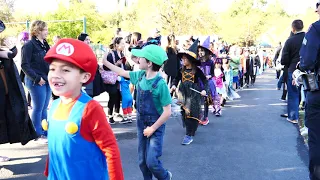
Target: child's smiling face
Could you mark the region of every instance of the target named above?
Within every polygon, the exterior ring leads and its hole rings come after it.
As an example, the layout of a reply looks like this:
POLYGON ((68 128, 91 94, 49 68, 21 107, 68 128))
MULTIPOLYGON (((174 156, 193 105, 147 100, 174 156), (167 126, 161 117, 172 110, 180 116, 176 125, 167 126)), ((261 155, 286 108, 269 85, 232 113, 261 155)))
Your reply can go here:
POLYGON ((91 77, 90 73, 84 72, 80 69, 72 64, 64 61, 58 60, 53 60, 49 68, 48 79, 50 87, 53 92, 56 96, 60 96, 70 98, 74 98, 78 96, 80 92, 82 85, 83 84, 87 82, 90 78, 91 77))

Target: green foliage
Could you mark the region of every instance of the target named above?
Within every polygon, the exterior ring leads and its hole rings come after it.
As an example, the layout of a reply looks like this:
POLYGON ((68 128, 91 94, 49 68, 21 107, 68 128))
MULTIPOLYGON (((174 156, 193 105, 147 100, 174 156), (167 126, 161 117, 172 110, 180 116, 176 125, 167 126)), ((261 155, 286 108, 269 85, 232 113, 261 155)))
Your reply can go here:
MULTIPOLYGON (((82 18, 86 17, 87 21, 87 32, 94 43, 101 42, 101 44, 108 45, 114 36, 115 28, 120 27, 125 31, 133 32, 136 31, 143 33, 143 39, 147 39, 150 35, 151 30, 159 28, 164 36, 174 32, 177 36, 192 35, 211 35, 216 34, 228 42, 241 44, 245 46, 256 44, 266 39, 270 42, 274 44, 280 41, 285 41, 291 30, 291 22, 298 18, 303 20, 305 25, 305 30, 318 18, 313 9, 308 9, 304 15, 289 15, 278 1, 271 4, 266 0, 234 0, 233 4, 224 12, 220 13, 215 13, 209 8, 210 0, 138 0, 128 7, 118 1, 119 5, 115 11, 110 13, 99 13, 94 2, 90 0, 77 0, 61 1, 57 10, 43 14, 28 14, 13 11, 13 0, 0 0, 0 18, 5 22, 25 22, 40 19, 48 22, 49 30, 49 35, 48 39, 50 44, 53 36, 58 35, 65 37, 76 38, 83 30, 82 18), (57 20, 75 20, 71 22, 50 22, 57 20)), ((0 36, 16 36, 22 31, 26 30, 26 24, 7 24, 9 31, 2 32, 0 36)))

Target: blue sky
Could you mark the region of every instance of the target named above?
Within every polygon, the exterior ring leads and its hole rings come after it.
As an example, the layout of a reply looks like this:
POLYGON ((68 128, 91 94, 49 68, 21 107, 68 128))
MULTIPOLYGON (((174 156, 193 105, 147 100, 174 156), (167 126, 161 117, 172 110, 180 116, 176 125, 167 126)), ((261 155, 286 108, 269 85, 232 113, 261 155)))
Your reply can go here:
MULTIPOLYGON (((63 0, 16 0, 15 4, 17 9, 18 10, 22 10, 25 12, 34 12, 39 13, 37 12, 43 13, 54 9, 57 8, 57 2, 58 2, 63 0)), ((314 7, 316 2, 316 0, 279 0, 284 6, 287 12, 290 13, 304 13, 305 9, 309 7, 314 7)), ((101 12, 109 12, 115 9, 117 2, 117 0, 92 0, 97 3, 97 6, 101 12)), ((218 12, 227 9, 228 7, 234 0, 210 0, 211 6, 213 10, 218 12)), ((267 0, 270 2, 277 1, 275 0, 267 0)), ((135 1, 133 0, 128 0, 131 1, 135 1)))

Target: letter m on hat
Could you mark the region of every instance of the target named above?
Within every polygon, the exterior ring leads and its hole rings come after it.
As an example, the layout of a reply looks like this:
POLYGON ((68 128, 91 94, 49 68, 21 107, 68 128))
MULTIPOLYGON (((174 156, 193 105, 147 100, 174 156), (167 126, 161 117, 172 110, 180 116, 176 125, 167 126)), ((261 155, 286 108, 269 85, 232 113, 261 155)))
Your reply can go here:
POLYGON ((68 43, 63 43, 59 44, 56 48, 56 53, 59 54, 67 56, 71 56, 74 52, 74 46, 72 44, 68 43))

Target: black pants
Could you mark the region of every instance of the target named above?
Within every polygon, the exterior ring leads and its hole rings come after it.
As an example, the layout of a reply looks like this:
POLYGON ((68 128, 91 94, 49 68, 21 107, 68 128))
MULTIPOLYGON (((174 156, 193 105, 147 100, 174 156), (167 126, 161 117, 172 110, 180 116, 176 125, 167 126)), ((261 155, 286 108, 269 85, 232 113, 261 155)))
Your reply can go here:
POLYGON ((113 111, 114 109, 115 113, 119 113, 120 111, 120 107, 121 95, 119 90, 117 90, 117 92, 110 94, 109 95, 108 110, 108 115, 111 116, 113 115, 113 111))
POLYGON ((280 77, 281 71, 280 70, 276 70, 276 78, 279 79, 280 77))
POLYGON ((248 71, 245 73, 245 82, 247 85, 248 86, 249 86, 250 80, 250 75, 248 71))
POLYGON ((285 81, 283 84, 283 92, 281 98, 283 100, 285 100, 287 95, 287 84, 285 81))
POLYGON ((27 91, 27 100, 28 106, 31 106, 31 95, 29 91, 27 91))
POLYGON ((256 79, 256 75, 250 75, 251 80, 251 84, 254 85, 256 79))
POLYGON ((204 115, 202 120, 206 120, 206 118, 208 118, 209 107, 209 103, 207 98, 205 98, 204 107, 204 115))
POLYGON ((197 120, 189 118, 185 118, 186 131, 186 135, 191 136, 195 136, 195 133, 198 127, 199 122, 197 120))
POLYGON ((315 91, 317 92, 307 92, 306 104, 305 115, 305 123, 308 128, 308 134, 309 156, 309 163, 310 179, 313 180, 320 180, 320 127, 320 123, 319 119, 320 115, 320 91, 315 91))

